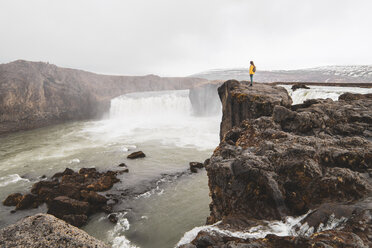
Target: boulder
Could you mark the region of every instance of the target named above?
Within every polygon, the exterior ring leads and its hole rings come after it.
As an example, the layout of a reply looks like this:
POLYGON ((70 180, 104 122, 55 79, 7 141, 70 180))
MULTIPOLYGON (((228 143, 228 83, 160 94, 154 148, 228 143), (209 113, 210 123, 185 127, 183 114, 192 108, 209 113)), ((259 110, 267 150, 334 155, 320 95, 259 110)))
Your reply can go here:
POLYGON ((23 219, 12 225, 0 230, 0 247, 60 247, 73 248, 77 247, 96 248, 108 248, 109 246, 89 235, 86 232, 68 224, 62 220, 58 219, 51 215, 45 214, 39 214, 23 219))
POLYGON ((68 215, 64 215, 60 218, 63 220, 72 225, 77 227, 81 227, 87 223, 88 219, 87 215, 83 214, 70 214, 68 215))
POLYGON ((88 202, 80 201, 70 198, 66 196, 60 196, 53 199, 53 200, 49 205, 48 214, 51 214, 57 217, 61 217, 65 215, 73 214, 76 215, 83 214, 87 215, 89 213, 90 207, 89 203, 88 202))
POLYGON ((304 84, 298 83, 293 85, 292 85, 291 89, 293 90, 291 91, 294 91, 298 89, 311 89, 309 87, 304 84))
POLYGON ((116 214, 114 213, 110 214, 108 216, 109 221, 115 224, 116 223, 118 222, 118 218, 116 214))
POLYGON ((204 164, 199 162, 190 162, 189 164, 191 172, 193 173, 197 173, 197 169, 201 169, 204 168, 204 164))
POLYGON ((134 152, 128 155, 127 157, 128 159, 132 159, 143 158, 147 156, 141 151, 136 151, 138 152, 134 152))
POLYGON ((128 172, 127 169, 116 171, 99 172, 94 168, 81 168, 78 173, 67 168, 64 172, 58 173, 54 175, 52 180, 43 180, 36 183, 32 186, 31 194, 22 195, 18 193, 9 195, 3 202, 4 205, 12 206, 16 206, 16 210, 20 210, 38 207, 42 203, 47 203, 48 207, 48 213, 52 214, 76 226, 80 226, 86 223, 88 216, 94 213, 103 211, 108 213, 112 211, 112 206, 107 205, 108 199, 104 196, 100 195, 95 191, 104 191, 112 188, 113 184, 120 181, 116 176, 121 173, 128 172))
POLYGON ((3 205, 8 206, 16 206, 22 199, 23 195, 19 193, 14 193, 10 195, 3 201, 3 205))
POLYGON ((19 202, 18 202, 16 206, 16 210, 20 210, 32 208, 37 208, 39 206, 40 202, 38 202, 37 196, 32 194, 25 194, 27 195, 23 195, 19 202))
POLYGON ((126 167, 128 166, 124 163, 121 163, 117 166, 122 167, 126 167))

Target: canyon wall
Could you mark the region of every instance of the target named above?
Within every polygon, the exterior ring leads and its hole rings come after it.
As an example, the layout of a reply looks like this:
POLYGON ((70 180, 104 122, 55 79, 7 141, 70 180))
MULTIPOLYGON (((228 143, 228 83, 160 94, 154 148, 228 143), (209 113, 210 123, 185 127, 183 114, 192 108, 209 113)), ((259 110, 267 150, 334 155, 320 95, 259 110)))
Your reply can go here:
POLYGON ((24 130, 72 120, 80 120, 101 117, 109 108, 111 99, 126 93, 141 91, 170 90, 189 89, 206 80, 195 78, 182 78, 170 77, 164 78, 153 75, 143 76, 114 76, 100 75, 80 70, 61 68, 47 63, 22 61, 20 60, 10 63, 0 65, 0 134, 13 131, 24 130))

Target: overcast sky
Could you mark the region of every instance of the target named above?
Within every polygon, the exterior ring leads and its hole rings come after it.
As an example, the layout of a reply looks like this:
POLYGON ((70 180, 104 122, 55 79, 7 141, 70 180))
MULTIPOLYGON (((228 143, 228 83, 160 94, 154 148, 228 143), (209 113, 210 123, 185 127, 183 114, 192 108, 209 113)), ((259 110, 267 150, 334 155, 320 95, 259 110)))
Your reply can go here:
POLYGON ((156 74, 166 76, 183 76, 210 69, 219 68, 247 67, 250 60, 254 60, 258 69, 293 69, 325 65, 372 64, 372 0, 135 0, 0 0, 0 63, 6 63, 18 59, 49 62, 61 66, 82 69, 99 73, 133 75, 156 74))

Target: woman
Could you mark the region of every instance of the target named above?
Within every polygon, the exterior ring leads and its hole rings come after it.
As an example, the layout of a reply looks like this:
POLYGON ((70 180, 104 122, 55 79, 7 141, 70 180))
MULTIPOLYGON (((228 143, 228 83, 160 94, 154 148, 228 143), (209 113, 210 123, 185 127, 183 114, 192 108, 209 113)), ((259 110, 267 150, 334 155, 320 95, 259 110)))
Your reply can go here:
POLYGON ((253 75, 255 74, 256 70, 256 68, 253 61, 250 61, 250 66, 249 70, 250 78, 251 82, 249 86, 252 86, 253 84, 253 75))

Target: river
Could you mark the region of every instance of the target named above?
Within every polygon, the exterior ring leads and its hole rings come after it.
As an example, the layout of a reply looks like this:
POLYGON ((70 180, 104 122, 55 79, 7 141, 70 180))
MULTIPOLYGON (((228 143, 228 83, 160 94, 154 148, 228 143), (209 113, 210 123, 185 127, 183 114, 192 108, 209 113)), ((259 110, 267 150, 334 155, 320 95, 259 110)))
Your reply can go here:
MULTIPOLYGON (((194 116, 187 90, 175 91, 133 93, 112 99, 110 111, 103 120, 73 122, 0 136, 0 199, 2 200, 11 193, 17 192, 24 193, 30 190, 31 186, 44 175, 48 178, 67 167, 76 170, 83 167, 94 167, 100 170, 117 170, 120 163, 127 163, 130 172, 120 175, 121 182, 117 183, 110 192, 122 194, 122 198, 114 209, 120 216, 118 224, 113 224, 108 221, 105 214, 97 214, 91 217, 89 223, 83 229, 92 235, 116 247, 143 247, 160 248, 174 247, 184 234, 195 227, 204 225, 209 212, 210 201, 207 176, 205 170, 195 174, 188 172, 188 164, 192 161, 202 162, 209 157, 219 142, 219 127, 221 118, 220 114, 209 116, 194 116), (146 154, 146 158, 135 160, 127 160, 126 157, 130 152, 141 150, 146 154)), ((331 98, 335 100, 344 92, 372 93, 372 89, 337 87, 324 87, 312 86, 310 90, 300 89, 293 92, 285 85, 296 104, 311 98, 331 98)), ((11 214, 12 207, 0 206, 0 228, 15 222, 24 216, 46 211, 45 205, 33 210, 21 211, 11 214)))

